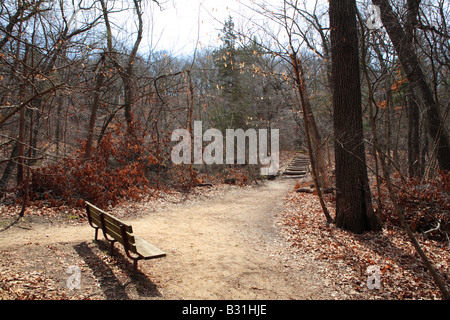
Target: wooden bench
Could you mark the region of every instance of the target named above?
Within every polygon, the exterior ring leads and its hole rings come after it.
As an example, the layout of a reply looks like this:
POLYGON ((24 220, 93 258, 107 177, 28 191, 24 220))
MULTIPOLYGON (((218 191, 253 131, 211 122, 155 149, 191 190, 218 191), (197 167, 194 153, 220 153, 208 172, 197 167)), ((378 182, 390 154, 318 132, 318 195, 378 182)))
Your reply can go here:
POLYGON ((113 254, 114 243, 117 242, 121 243, 124 247, 126 254, 134 263, 134 269, 137 270, 137 261, 142 260, 160 258, 166 255, 163 251, 152 245, 146 241, 134 235, 133 234, 132 226, 125 223, 88 202, 85 201, 88 220, 90 225, 95 229, 95 239, 97 242, 98 230, 102 230, 104 236, 110 243, 110 254, 113 254))

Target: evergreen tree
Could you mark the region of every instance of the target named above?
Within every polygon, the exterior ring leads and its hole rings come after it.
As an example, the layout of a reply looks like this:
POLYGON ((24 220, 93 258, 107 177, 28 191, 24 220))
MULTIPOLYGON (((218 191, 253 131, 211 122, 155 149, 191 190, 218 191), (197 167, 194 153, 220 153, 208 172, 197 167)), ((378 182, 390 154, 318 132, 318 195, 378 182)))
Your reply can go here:
POLYGON ((248 84, 245 80, 245 76, 242 71, 246 59, 245 54, 246 49, 237 46, 237 37, 234 28, 234 23, 232 17, 229 17, 225 24, 220 37, 222 41, 221 47, 214 52, 215 66, 217 70, 217 83, 216 87, 219 91, 220 100, 213 114, 211 121, 216 128, 223 130, 227 128, 244 128, 247 122, 247 118, 251 116, 250 111, 252 94, 248 84))

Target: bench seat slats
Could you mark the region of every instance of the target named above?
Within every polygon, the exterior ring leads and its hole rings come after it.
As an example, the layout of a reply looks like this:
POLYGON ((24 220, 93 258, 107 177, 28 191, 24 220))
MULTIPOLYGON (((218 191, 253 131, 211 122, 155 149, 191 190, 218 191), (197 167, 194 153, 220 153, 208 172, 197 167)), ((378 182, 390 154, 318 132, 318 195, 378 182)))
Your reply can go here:
POLYGON ((135 235, 136 254, 140 255, 143 259, 152 259, 157 258, 164 257, 166 254, 158 248, 149 243, 143 239, 135 235))

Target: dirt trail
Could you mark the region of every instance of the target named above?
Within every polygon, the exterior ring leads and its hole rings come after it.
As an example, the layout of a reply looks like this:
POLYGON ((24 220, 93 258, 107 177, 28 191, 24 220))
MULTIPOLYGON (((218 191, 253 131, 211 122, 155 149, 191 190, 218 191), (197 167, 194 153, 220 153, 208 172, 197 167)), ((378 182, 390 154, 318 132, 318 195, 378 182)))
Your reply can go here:
MULTIPOLYGON (((160 259, 140 262, 139 268, 152 279, 164 299, 329 299, 334 294, 320 277, 313 261, 292 254, 275 224, 276 214, 282 210, 282 203, 285 194, 293 188, 296 180, 288 179, 278 179, 253 188, 236 189, 216 197, 192 203, 172 205, 164 210, 149 213, 136 220, 127 220, 132 224, 135 233, 167 252, 167 257, 160 259)), ((34 226, 32 230, 14 228, 0 234, 0 249, 26 245, 28 243, 50 244, 55 243, 73 243, 87 241, 93 237, 93 228, 87 226, 34 226)))

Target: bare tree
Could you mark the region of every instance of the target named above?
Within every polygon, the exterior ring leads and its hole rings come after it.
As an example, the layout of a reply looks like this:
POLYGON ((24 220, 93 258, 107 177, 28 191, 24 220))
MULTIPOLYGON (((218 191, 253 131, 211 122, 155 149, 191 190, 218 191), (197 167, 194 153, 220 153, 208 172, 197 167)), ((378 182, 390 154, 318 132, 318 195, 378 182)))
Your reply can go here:
POLYGON ((333 92, 335 151, 336 188, 336 225, 356 233, 381 229, 381 224, 373 210, 367 172, 363 134, 359 48, 356 18, 356 4, 354 0, 330 0, 330 7, 329 11, 330 19, 333 92))
MULTIPOLYGON (((428 132, 433 141, 436 145, 437 157, 439 163, 439 167, 444 170, 450 170, 450 143, 445 125, 440 114, 438 104, 428 83, 416 53, 410 43, 411 38, 402 26, 398 18, 392 8, 388 0, 372 0, 373 4, 379 6, 381 10, 381 18, 384 26, 392 42, 397 53, 402 66, 407 76, 409 83, 413 85, 416 96, 422 101, 421 105, 427 106, 425 110, 428 132)), ((417 8, 421 1, 417 2, 410 2, 411 6, 409 11, 411 17, 409 20, 414 26, 417 8)))
MULTIPOLYGON (((134 74, 134 64, 135 64, 138 51, 142 38, 144 24, 143 23, 143 17, 142 0, 133 0, 133 9, 137 18, 137 27, 136 38, 130 53, 129 53, 124 65, 120 60, 117 50, 113 46, 113 40, 112 29, 110 21, 110 11, 107 6, 107 2, 104 0, 100 0, 107 33, 107 45, 109 56, 121 78, 123 83, 124 101, 124 112, 127 125, 127 132, 132 133, 133 124, 134 118, 133 120, 132 106, 136 99, 135 94, 136 90, 134 74)), ((159 3, 157 1, 153 0, 155 3, 159 3)))
POLYGON ((105 76, 104 66, 106 57, 104 53, 102 53, 94 71, 95 85, 93 96, 93 101, 91 107, 91 112, 89 118, 88 129, 88 133, 86 145, 85 158, 88 159, 90 157, 93 145, 95 126, 97 116, 97 112, 100 105, 101 91, 103 84, 105 76))
POLYGON ((265 46, 265 50, 270 53, 278 55, 287 62, 291 70, 292 81, 300 98, 301 104, 299 108, 303 113, 305 125, 308 129, 308 134, 311 140, 311 148, 310 152, 312 163, 316 170, 315 178, 317 178, 316 185, 319 190, 328 188, 325 157, 326 153, 325 148, 325 144, 318 129, 315 117, 313 111, 313 107, 306 78, 306 74, 303 59, 301 56, 301 45, 305 43, 307 47, 317 53, 312 37, 304 31, 304 27, 300 20, 302 17, 306 17, 305 22, 309 23, 313 22, 314 29, 318 32, 322 41, 323 53, 318 53, 322 59, 326 60, 329 55, 329 50, 327 37, 315 12, 310 14, 305 10, 300 10, 300 5, 297 0, 291 1, 285 0, 280 8, 270 8, 262 4, 256 11, 281 28, 288 39, 284 44, 280 38, 280 34, 272 33, 269 28, 260 27, 271 39, 276 44, 278 51, 269 44, 265 46))
MULTIPOLYGON (((423 175, 420 169, 420 128, 419 130, 420 122, 420 117, 419 102, 414 92, 414 85, 408 82, 407 97, 408 134, 408 165, 409 175, 419 177, 423 175)), ((407 43, 414 49, 414 37, 415 29, 418 23, 419 8, 421 0, 407 0, 407 9, 405 31, 407 38, 407 43)))

